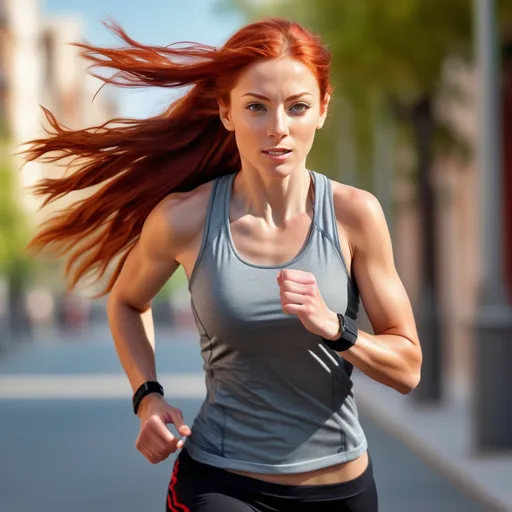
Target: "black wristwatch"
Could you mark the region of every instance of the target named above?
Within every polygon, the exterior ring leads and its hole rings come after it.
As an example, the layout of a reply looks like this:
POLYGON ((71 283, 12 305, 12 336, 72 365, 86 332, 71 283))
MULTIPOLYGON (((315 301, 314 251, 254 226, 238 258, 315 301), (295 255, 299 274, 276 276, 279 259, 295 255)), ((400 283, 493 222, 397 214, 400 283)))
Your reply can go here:
POLYGON ((149 381, 144 383, 137 389, 133 395, 132 402, 134 414, 137 415, 138 410, 141 402, 144 397, 152 393, 157 393, 164 397, 164 392, 163 388, 159 382, 155 381, 149 381))
POLYGON ((342 352, 349 349, 356 343, 358 335, 358 330, 355 321, 351 318, 340 313, 337 314, 340 330, 340 337, 335 340, 330 340, 322 337, 323 342, 331 349, 338 352, 342 352))

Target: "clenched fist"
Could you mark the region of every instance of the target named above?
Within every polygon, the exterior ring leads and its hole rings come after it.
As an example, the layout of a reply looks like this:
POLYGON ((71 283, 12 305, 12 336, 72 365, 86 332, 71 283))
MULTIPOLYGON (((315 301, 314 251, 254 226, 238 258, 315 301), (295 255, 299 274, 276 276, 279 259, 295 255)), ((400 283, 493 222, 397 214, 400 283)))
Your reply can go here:
POLYGON ((296 270, 287 269, 279 272, 277 279, 280 289, 280 295, 283 311, 289 314, 296 315, 302 323, 306 329, 313 333, 328 339, 336 339, 339 334, 339 324, 337 315, 328 308, 322 297, 315 278, 312 273, 296 270))
POLYGON ((166 459, 170 454, 183 447, 184 442, 179 436, 189 436, 191 432, 190 428, 185 424, 182 414, 180 410, 168 404, 161 395, 153 394, 144 398, 139 409, 139 415, 141 422, 141 427, 140 432, 135 444, 137 448, 148 461, 154 464, 161 462, 166 459), (173 435, 167 427, 167 424, 173 424, 179 435, 177 436, 173 435))

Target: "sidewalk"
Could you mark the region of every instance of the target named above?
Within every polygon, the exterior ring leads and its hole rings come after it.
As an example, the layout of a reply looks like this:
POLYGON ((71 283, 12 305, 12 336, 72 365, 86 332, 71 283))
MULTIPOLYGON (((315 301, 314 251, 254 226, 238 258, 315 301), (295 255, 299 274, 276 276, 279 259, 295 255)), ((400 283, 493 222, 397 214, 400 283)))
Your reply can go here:
POLYGON ((355 371, 353 376, 355 396, 360 410, 379 426, 397 438, 428 464, 468 495, 483 503, 489 511, 504 512, 512 512, 512 453, 508 453, 478 457, 473 454, 472 442, 470 402, 461 397, 451 399, 444 405, 427 407, 415 404, 411 396, 404 396, 395 391, 380 384, 355 371))

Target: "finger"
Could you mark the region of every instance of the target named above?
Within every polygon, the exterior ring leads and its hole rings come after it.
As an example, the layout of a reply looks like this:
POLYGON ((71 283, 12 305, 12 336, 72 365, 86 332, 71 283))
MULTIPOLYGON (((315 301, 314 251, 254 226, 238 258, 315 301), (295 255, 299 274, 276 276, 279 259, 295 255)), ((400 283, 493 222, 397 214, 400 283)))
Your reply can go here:
POLYGON ((293 315, 298 315, 305 312, 305 306, 301 304, 287 304, 283 306, 283 310, 287 313, 293 315))
POLYGON ((153 437, 145 436, 137 439, 136 446, 137 450, 152 463, 156 463, 168 457, 170 453, 176 452, 177 446, 177 440, 171 444, 167 444, 160 439, 153 437))
POLYGON ((191 430, 188 425, 186 425, 182 414, 180 410, 176 409, 175 412, 171 413, 172 422, 174 423, 175 427, 179 433, 179 434, 184 436, 188 436, 191 434, 191 430))
POLYGON ((142 454, 150 463, 155 464, 159 462, 160 462, 160 458, 157 454, 150 450, 141 451, 142 454))
POLYGON ((167 457, 169 453, 174 453, 178 448, 181 440, 177 437, 174 437, 173 441, 168 445, 166 446, 161 449, 161 453, 165 453, 167 457))
POLYGON ((301 294, 290 292, 286 291, 288 292, 283 292, 281 295, 281 300, 283 305, 295 304, 296 305, 303 305, 307 299, 307 296, 301 294))
POLYGON ((170 453, 174 453, 178 447, 178 443, 179 439, 175 437, 171 443, 164 443, 160 440, 154 439, 150 440, 146 449, 147 450, 156 455, 163 460, 168 457, 170 453))
POLYGON ((287 280, 282 282, 281 289, 284 292, 291 292, 304 295, 311 295, 313 291, 312 285, 307 285, 298 283, 294 281, 287 280))
POLYGON ((147 437, 143 436, 147 439, 155 439, 157 438, 163 441, 164 445, 171 445, 175 440, 175 436, 171 433, 162 419, 158 416, 153 416, 147 420, 145 427, 147 437))
POLYGON ((299 270, 291 269, 287 269, 282 271, 281 277, 282 281, 290 280, 302 284, 316 284, 316 279, 312 273, 299 270))
POLYGON ((167 453, 176 451, 180 437, 173 435, 165 426, 164 428, 167 434, 164 431, 163 436, 160 431, 148 430, 142 433, 140 445, 142 450, 147 449, 155 450, 161 453, 167 453))
POLYGON ((156 464, 168 458, 168 457, 172 452, 167 449, 162 451, 153 449, 147 449, 143 454, 150 463, 156 464))
POLYGON ((175 451, 177 446, 178 438, 171 433, 164 424, 164 433, 152 426, 146 426, 141 432, 136 442, 136 448, 143 453, 146 450, 156 450, 163 453, 168 452, 171 450, 175 451))

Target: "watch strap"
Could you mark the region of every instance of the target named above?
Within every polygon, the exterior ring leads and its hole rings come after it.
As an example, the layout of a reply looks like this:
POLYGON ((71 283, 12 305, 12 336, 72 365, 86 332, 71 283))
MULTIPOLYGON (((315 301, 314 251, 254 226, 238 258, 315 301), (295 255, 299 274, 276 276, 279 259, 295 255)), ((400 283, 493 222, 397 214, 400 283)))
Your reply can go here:
POLYGON ((148 395, 152 393, 157 393, 164 397, 164 392, 163 388, 159 382, 155 381, 147 381, 138 388, 133 395, 132 402, 134 414, 137 415, 140 404, 143 398, 148 395))
POLYGON ((353 346, 357 340, 358 334, 358 329, 355 321, 350 317, 339 313, 337 314, 340 327, 340 332, 341 334, 339 338, 335 340, 330 340, 322 337, 323 342, 330 348, 335 351, 340 352, 347 350, 353 346))

